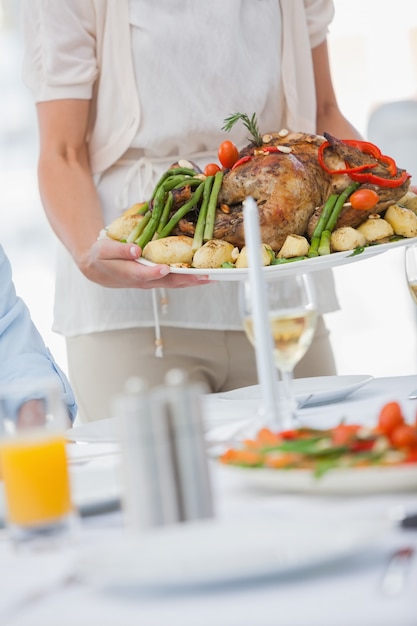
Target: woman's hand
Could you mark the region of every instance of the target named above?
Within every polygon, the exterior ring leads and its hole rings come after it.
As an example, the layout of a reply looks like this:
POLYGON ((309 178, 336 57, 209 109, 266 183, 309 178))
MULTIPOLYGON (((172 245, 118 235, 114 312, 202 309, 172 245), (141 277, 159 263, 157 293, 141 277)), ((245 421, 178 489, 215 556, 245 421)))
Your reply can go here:
POLYGON ((141 255, 141 250, 137 245, 129 243, 122 243, 108 239, 98 239, 90 249, 88 256, 79 263, 80 269, 87 278, 105 287, 122 288, 136 288, 149 289, 158 287, 177 288, 195 286, 210 283, 209 277, 202 275, 194 276, 170 273, 170 266, 160 264, 153 266, 146 266, 136 262, 141 255))

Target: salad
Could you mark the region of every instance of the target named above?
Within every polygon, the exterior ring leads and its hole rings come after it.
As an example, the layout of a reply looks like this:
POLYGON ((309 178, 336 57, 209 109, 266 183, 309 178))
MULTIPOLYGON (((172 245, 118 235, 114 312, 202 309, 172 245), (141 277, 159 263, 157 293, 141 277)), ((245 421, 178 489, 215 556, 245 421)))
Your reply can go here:
POLYGON ((229 465, 252 468, 267 468, 281 470, 306 469, 311 470, 316 477, 320 477, 328 471, 335 468, 360 468, 378 465, 390 466, 408 463, 417 463, 417 419, 414 424, 406 423, 400 404, 394 401, 384 405, 380 411, 376 425, 370 428, 357 424, 350 424, 342 422, 333 428, 323 430, 305 427, 273 433, 269 428, 261 428, 254 439, 244 440, 239 448, 230 448, 219 457, 220 462, 229 465))

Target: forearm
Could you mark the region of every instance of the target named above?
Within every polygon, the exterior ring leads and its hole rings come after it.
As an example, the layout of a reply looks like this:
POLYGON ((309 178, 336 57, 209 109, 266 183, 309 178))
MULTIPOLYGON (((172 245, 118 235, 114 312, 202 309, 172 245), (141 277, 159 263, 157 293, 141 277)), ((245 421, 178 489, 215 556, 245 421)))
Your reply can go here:
POLYGON ((357 129, 346 119, 340 110, 336 97, 331 77, 330 65, 329 60, 327 42, 325 41, 312 50, 312 55, 315 81, 317 109, 316 116, 316 129, 319 134, 327 132, 339 138, 356 138, 360 140, 361 136, 357 129))
POLYGON ((326 110, 318 111, 317 114, 317 131, 319 135, 327 132, 341 139, 361 139, 363 138, 359 132, 343 115, 337 105, 333 108, 330 104, 326 110))
POLYGON ((90 250, 104 224, 99 200, 90 171, 87 155, 84 150, 76 151, 54 149, 40 155, 38 173, 41 198, 48 219, 55 233, 69 251, 80 268, 84 272, 90 250))

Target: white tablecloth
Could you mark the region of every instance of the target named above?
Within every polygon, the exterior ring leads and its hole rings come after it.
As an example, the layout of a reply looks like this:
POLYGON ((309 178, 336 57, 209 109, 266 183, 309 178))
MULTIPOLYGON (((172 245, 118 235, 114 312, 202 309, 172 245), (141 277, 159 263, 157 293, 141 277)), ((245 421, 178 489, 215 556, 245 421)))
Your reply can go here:
MULTIPOLYGON (((389 597, 383 595, 380 588, 382 574, 392 551, 398 547, 411 546, 417 551, 417 530, 394 529, 372 547, 345 559, 306 570, 295 571, 290 574, 226 585, 221 588, 205 588, 167 593, 117 593, 99 589, 73 578, 74 567, 83 552, 96 542, 104 541, 110 546, 123 532, 123 517, 120 511, 83 519, 72 544, 41 554, 16 554, 9 543, 6 529, 0 533, 0 556, 2 588, 0 599, 0 626, 79 626, 99 624, 103 626, 164 626, 171 624, 178 626, 299 626, 417 626, 417 557, 412 558, 405 586, 397 596, 389 597)), ((337 525, 354 516, 387 518, 398 509, 417 511, 417 492, 353 496, 318 496, 251 490, 226 468, 212 464, 212 480, 217 517, 238 521, 254 516, 282 519, 331 519, 337 525)), ((417 402, 405 399, 417 383, 414 376, 376 379, 342 402, 301 411, 306 423, 324 426, 344 416, 349 421, 373 422, 382 403, 389 400, 400 400, 408 419, 414 419, 417 408, 417 402)), ((107 446, 91 443, 92 460, 79 467, 78 472, 90 464, 118 463, 119 456, 107 446), (105 456, 99 456, 101 448, 105 456)))

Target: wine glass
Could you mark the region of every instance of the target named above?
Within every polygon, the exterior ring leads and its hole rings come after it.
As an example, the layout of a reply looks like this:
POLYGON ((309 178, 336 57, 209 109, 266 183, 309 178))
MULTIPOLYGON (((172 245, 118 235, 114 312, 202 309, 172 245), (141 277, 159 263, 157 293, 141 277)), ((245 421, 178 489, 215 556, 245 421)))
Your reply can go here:
POLYGON ((405 273, 408 286, 411 296, 415 303, 417 304, 417 245, 411 245, 406 247, 405 252, 405 273))
MULTIPOLYGON (((311 344, 316 326, 317 318, 316 297, 311 279, 308 274, 282 275, 276 275, 265 278, 267 312, 273 341, 273 361, 280 374, 282 382, 282 394, 278 393, 281 421, 284 429, 293 428, 297 425, 297 403, 294 395, 292 381, 294 368, 304 355, 311 344)), ((240 288, 240 306, 244 329, 250 342, 255 348, 255 335, 254 331, 251 287, 249 281, 242 281, 240 288)))

